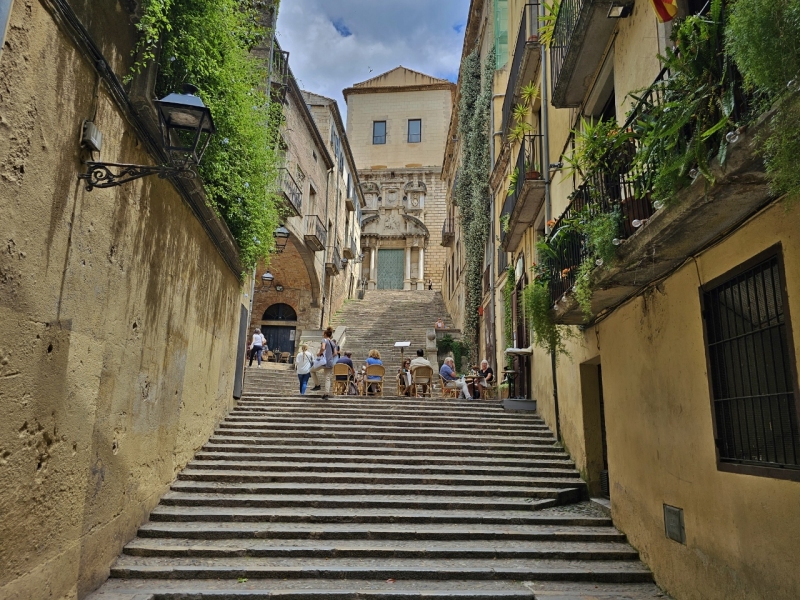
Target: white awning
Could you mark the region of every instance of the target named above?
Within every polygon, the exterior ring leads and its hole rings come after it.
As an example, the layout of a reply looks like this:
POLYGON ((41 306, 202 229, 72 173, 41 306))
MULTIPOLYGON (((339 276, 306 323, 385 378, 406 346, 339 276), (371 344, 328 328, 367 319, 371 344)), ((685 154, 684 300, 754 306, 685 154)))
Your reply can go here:
POLYGON ((504 352, 505 354, 516 355, 532 355, 532 347, 528 346, 530 347, 524 348, 507 348, 504 352))

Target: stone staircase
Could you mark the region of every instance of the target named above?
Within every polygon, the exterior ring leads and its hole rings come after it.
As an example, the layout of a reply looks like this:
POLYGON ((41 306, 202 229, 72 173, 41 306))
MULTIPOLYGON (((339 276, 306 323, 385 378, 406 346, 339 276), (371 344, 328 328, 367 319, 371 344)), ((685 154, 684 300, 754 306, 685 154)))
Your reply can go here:
POLYGON ((435 399, 337 397, 325 401, 315 397, 269 397, 250 390, 188 465, 110 570, 111 577, 90 600, 293 600, 528 599, 641 599, 662 597, 649 572, 603 512, 585 500, 584 483, 541 419, 534 415, 506 412, 497 404, 435 399))
POLYGON ((370 349, 378 349, 388 373, 395 373, 400 364, 400 349, 393 347, 396 341, 411 341, 411 346, 405 350, 405 356, 414 358, 416 349, 426 347, 426 338, 427 330, 433 328, 437 318, 442 317, 448 327, 452 327, 452 321, 446 309, 441 293, 432 291, 417 291, 374 290, 367 291, 363 300, 348 302, 332 319, 332 326, 346 325, 346 342, 343 349, 352 351, 354 362, 361 364, 366 358, 370 349))

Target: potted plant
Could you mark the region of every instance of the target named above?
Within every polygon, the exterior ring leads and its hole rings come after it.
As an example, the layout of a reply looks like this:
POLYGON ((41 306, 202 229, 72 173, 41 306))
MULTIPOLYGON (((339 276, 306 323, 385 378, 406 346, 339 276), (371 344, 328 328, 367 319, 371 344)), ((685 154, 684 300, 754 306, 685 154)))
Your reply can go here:
POLYGON ((541 179, 541 174, 540 169, 538 163, 531 164, 528 162, 526 162, 526 167, 525 180, 537 180, 541 179))
POLYGON ((508 233, 510 229, 510 214, 504 214, 500 216, 500 221, 501 231, 504 233, 508 233))

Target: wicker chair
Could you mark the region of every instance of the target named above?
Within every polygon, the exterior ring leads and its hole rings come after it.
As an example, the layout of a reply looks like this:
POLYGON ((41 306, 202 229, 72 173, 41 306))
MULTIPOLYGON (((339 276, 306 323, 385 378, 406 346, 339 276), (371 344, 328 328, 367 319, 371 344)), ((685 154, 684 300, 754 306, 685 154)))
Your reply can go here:
POLYGON ((268 362, 271 360, 276 360, 274 355, 272 351, 268 351, 263 354, 262 359, 263 361, 268 362))
POLYGON ((450 388, 446 386, 446 381, 440 375, 440 379, 442 391, 442 398, 458 398, 460 392, 458 388, 450 388))
POLYGON ((333 365, 333 395, 346 395, 352 378, 350 367, 346 364, 340 364, 338 363, 333 365), (339 379, 339 377, 345 377, 345 379, 339 379))
POLYGON ((364 388, 364 396, 373 395, 378 395, 383 396, 383 388, 384 384, 385 368, 380 365, 368 365, 365 373, 364 388), (370 392, 369 389, 374 386, 378 388, 375 392, 370 392), (370 377, 379 377, 379 379, 370 380, 370 377))
POLYGON ((290 353, 288 352, 282 352, 279 358, 279 362, 284 363, 288 363, 290 358, 290 353))
POLYGON ((433 379, 433 367, 419 366, 412 370, 412 382, 411 387, 414 397, 426 397, 432 397, 433 379))

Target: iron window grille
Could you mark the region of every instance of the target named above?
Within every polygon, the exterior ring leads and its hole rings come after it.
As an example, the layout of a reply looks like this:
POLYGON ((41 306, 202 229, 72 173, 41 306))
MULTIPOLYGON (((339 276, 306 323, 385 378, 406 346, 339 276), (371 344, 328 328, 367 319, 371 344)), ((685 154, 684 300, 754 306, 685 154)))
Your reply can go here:
POLYGON ((421 119, 412 119, 408 121, 408 143, 421 143, 421 119))
POLYGON ((702 292, 708 361, 716 440, 720 469, 772 476, 800 479, 800 438, 796 397, 797 380, 783 278, 782 258, 779 249, 772 249, 712 283, 713 287, 702 292))
POLYGON ((382 144, 386 144, 386 121, 373 121, 373 144, 376 145, 382 144))

